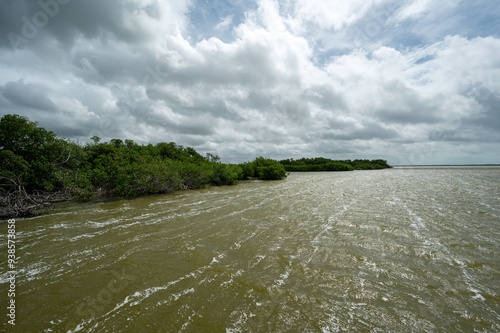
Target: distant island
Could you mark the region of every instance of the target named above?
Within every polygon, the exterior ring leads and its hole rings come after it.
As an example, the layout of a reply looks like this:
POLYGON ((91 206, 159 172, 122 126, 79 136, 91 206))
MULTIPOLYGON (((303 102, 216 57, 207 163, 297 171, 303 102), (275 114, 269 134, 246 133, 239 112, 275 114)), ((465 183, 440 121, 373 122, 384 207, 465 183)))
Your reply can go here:
POLYGON ((297 160, 289 159, 279 161, 285 168, 289 172, 295 171, 296 172, 319 171, 342 171, 365 170, 370 170, 390 168, 386 160, 377 159, 375 160, 368 160, 366 159, 362 160, 358 159, 354 160, 333 160, 320 157, 315 158, 302 158, 297 160))
POLYGON ((198 189, 210 186, 233 185, 242 180, 254 179, 269 180, 279 180, 286 177, 290 171, 346 171, 390 168, 385 160, 353 160, 337 161, 320 157, 316 158, 289 159, 280 161, 258 156, 254 161, 237 164, 225 164, 220 162, 220 157, 209 153, 204 156, 200 155, 194 148, 177 145, 176 142, 140 145, 131 140, 112 139, 108 142, 101 142, 100 137, 91 137, 92 143, 80 145, 63 138, 58 138, 55 133, 46 130, 27 118, 17 115, 5 115, 0 120, 0 218, 34 215, 41 210, 52 206, 55 202, 71 200, 91 200, 97 197, 131 197, 148 194, 168 193, 179 190, 198 189))

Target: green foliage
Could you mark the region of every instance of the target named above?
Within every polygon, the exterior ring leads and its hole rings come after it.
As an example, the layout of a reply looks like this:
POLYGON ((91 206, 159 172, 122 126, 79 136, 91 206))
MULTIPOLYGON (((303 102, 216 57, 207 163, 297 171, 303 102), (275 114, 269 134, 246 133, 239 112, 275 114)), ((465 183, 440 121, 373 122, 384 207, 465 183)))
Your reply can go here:
POLYGON ((207 153, 205 159, 210 162, 213 163, 220 163, 220 157, 218 155, 210 154, 212 153, 207 153))
MULTIPOLYGON (((177 162, 177 168, 182 179, 182 189, 197 189, 202 188, 208 185, 210 175, 212 170, 205 165, 202 164, 177 162)), ((203 157, 200 158, 203 159, 203 157)))
POLYGON ((244 179, 249 179, 253 177, 255 177, 255 172, 254 163, 250 162, 246 162, 238 165, 241 167, 242 173, 241 178, 244 179))
POLYGON ((37 123, 29 121, 27 118, 16 115, 5 115, 0 120, 0 148, 3 156, 7 159, 7 155, 10 162, 2 162, 0 169, 0 177, 7 177, 15 175, 15 177, 22 185, 28 189, 38 189, 51 190, 62 187, 56 176, 56 171, 59 165, 64 164, 68 157, 68 143, 64 140, 58 139, 54 133, 38 127, 37 123))
POLYGON ((315 158, 302 158, 297 160, 291 159, 279 161, 283 164, 287 171, 298 171, 302 172, 309 171, 341 171, 364 170, 379 169, 390 168, 390 167, 385 160, 353 160, 355 161, 347 160, 332 160, 321 157, 315 158))
POLYGON ((260 179, 265 180, 278 180, 283 178, 286 177, 287 172, 281 164, 277 163, 276 164, 268 166, 258 168, 258 175, 260 179))
POLYGON ((358 159, 350 162, 354 169, 359 170, 369 170, 380 169, 391 168, 387 163, 387 162, 388 161, 379 159, 375 160, 360 160, 358 159))
POLYGON ((287 171, 281 163, 277 161, 271 159, 267 159, 262 157, 258 157, 252 163, 254 174, 253 176, 259 178, 263 180, 277 180, 285 178, 287 175, 287 171))
POLYGON ((10 150, 0 150, 0 177, 4 177, 4 179, 14 183, 28 171, 29 165, 22 156, 17 155, 10 150))
POLYGON ((240 178, 241 180, 242 170, 239 166, 235 165, 216 164, 213 168, 213 172, 210 177, 210 183, 214 185, 232 185, 237 184, 240 178))

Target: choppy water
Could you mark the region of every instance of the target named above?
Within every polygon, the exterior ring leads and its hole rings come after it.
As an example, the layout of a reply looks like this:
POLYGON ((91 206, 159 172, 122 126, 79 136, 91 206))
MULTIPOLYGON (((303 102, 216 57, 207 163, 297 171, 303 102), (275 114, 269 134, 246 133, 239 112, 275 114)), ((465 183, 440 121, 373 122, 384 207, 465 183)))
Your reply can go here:
POLYGON ((500 332, 500 167, 455 168, 397 168, 388 170, 339 173, 293 173, 285 181, 243 183, 239 185, 94 204, 65 204, 41 217, 17 220, 17 253, 19 257, 16 296, 16 327, 7 324, 7 270, 6 221, 2 222, 0 282, 1 317, 0 330, 21 332, 230 332, 500 332))

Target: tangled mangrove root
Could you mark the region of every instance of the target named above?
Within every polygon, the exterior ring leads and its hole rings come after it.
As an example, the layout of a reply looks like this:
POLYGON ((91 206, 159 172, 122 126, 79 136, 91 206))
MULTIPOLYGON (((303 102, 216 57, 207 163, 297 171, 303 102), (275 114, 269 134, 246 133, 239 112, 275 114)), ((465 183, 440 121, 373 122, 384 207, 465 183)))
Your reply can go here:
POLYGON ((51 208, 55 202, 67 201, 72 199, 72 197, 69 193, 60 191, 56 192, 50 192, 38 191, 31 193, 27 193, 25 189, 21 186, 17 186, 9 190, 0 190, 0 218, 19 217, 24 217, 37 215, 40 210, 51 208))

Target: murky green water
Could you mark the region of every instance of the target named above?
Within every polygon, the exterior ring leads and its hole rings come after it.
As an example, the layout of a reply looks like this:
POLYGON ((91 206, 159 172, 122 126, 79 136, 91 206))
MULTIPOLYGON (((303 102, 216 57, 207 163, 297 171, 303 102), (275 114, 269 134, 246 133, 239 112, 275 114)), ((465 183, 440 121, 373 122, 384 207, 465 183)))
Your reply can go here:
POLYGON ((499 332, 500 325, 500 167, 444 168, 397 169, 340 173, 294 173, 284 181, 243 183, 239 185, 95 204, 63 204, 45 216, 17 220, 17 254, 19 258, 16 285, 16 327, 7 324, 7 222, 1 222, 1 315, 0 330, 18 332, 250 332, 499 332))

